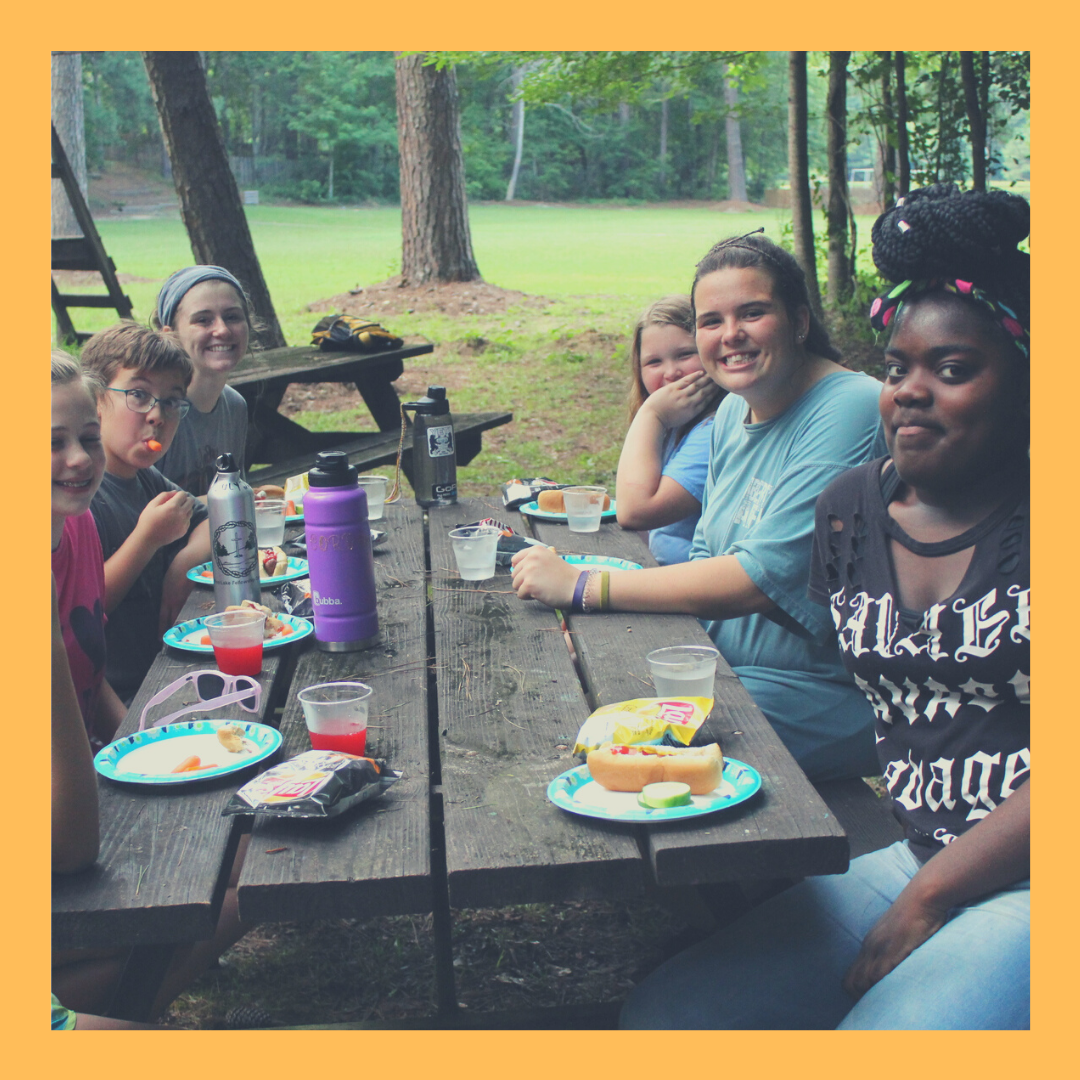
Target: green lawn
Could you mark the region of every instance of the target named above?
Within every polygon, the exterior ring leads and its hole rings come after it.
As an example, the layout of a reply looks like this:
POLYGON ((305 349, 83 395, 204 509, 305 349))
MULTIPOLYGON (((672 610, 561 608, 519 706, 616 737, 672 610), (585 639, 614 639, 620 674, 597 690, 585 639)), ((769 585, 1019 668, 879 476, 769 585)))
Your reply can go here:
MULTIPOLYGON (((471 232, 477 261, 485 280, 498 286, 556 298, 590 296, 594 306, 636 309, 653 297, 688 288, 695 263, 715 240, 764 225, 771 238, 778 239, 789 212, 774 210, 738 215, 699 209, 594 206, 590 207, 478 205, 470 207, 471 232)), ((302 344, 315 320, 304 307, 313 301, 388 278, 400 269, 400 211, 396 208, 337 208, 260 206, 247 209, 257 252, 289 343, 302 344)), ((150 279, 125 285, 139 319, 148 318, 161 281, 173 270, 192 261, 185 230, 179 219, 103 220, 98 223, 104 243, 120 272, 150 279)), ((98 329, 110 323, 109 311, 79 311, 75 314, 80 329, 98 329)), ((871 219, 859 220, 860 237, 868 243, 871 219)), ((400 333, 421 332, 400 322, 394 328, 400 333)))
MULTIPOLYGON (((409 361, 398 391, 408 398, 430 383, 446 384, 455 413, 512 409, 515 423, 485 434, 483 452, 459 473, 459 488, 464 495, 494 495, 501 481, 516 475, 546 475, 588 483, 612 484, 626 426, 628 329, 644 304, 664 294, 688 290, 695 264, 715 240, 763 226, 778 240, 788 215, 784 210, 735 215, 700 209, 598 206, 580 207, 483 205, 470 207, 471 232, 478 264, 487 283, 555 300, 548 308, 512 307, 506 313, 453 316, 437 313, 394 314, 384 321, 397 334, 430 340, 435 354, 409 361)), ((260 206, 248 209, 255 245, 288 343, 305 344, 319 316, 305 309, 309 303, 386 279, 400 270, 400 212, 395 208, 316 208, 260 206)), ((191 260, 186 234, 178 218, 100 221, 104 243, 120 272, 148 280, 125 283, 139 319, 147 319, 163 278, 191 260)), ((302 411, 293 419, 313 430, 364 430, 374 423, 357 397, 357 407, 341 412, 302 411)), ((76 325, 85 331, 104 327, 115 319, 107 310, 76 311, 76 325)), ((870 219, 859 220, 859 238, 869 243, 870 219)))

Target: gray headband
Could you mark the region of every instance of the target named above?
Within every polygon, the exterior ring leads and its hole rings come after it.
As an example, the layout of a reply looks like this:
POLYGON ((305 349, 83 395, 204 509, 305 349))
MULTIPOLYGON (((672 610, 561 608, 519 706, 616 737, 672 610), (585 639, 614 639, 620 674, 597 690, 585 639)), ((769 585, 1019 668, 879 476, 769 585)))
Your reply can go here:
POLYGON ((222 280, 232 285, 237 291, 246 315, 248 314, 247 303, 243 288, 237 278, 224 268, 210 265, 197 265, 184 268, 172 274, 167 280, 158 294, 156 310, 159 325, 172 327, 178 306, 186 293, 197 284, 210 280, 222 280))

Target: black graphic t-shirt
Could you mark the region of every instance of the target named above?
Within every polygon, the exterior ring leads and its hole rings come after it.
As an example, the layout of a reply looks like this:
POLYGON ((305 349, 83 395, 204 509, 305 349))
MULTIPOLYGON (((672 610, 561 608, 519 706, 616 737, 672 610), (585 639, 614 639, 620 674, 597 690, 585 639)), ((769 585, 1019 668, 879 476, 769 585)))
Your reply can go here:
POLYGON ((971 827, 1014 792, 1029 777, 1030 578, 1029 561, 1029 499, 1026 492, 959 537, 939 543, 921 543, 910 538, 886 512, 900 480, 891 466, 882 476, 884 458, 844 473, 818 499, 809 591, 810 598, 831 607, 843 662, 875 709, 877 748, 884 777, 915 853, 924 859, 971 827), (922 613, 903 609, 899 603, 889 549, 890 537, 919 556, 940 556, 974 547, 970 564, 956 593, 922 613))

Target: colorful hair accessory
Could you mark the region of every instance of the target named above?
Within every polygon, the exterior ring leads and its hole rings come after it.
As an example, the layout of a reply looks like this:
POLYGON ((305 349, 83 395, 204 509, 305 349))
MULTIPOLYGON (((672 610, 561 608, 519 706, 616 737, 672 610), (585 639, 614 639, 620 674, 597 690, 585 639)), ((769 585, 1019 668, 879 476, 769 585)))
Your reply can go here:
POLYGON ((1028 331, 1021 325, 1012 309, 972 282, 960 279, 934 278, 902 281, 876 297, 870 308, 869 315, 872 327, 879 331, 884 331, 902 306, 904 298, 909 299, 927 292, 939 289, 958 295, 971 297, 989 309, 1026 359, 1030 357, 1030 343, 1028 331))

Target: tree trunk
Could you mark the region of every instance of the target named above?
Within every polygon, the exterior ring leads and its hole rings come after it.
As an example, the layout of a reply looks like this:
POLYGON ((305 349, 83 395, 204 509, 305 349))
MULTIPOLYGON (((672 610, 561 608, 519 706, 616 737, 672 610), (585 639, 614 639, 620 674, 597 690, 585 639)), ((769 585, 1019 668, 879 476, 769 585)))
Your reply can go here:
POLYGON ((881 128, 883 139, 879 142, 882 177, 878 192, 883 210, 889 209, 895 201, 895 187, 897 171, 896 148, 893 140, 889 138, 895 119, 892 96, 892 74, 891 51, 880 52, 883 61, 881 80, 882 106, 883 114, 881 128))
POLYGON ((666 184, 666 175, 668 147, 669 100, 665 97, 661 102, 661 112, 659 158, 659 180, 662 190, 666 184))
MULTIPOLYGON (((513 102, 512 121, 513 138, 515 150, 511 175, 506 192, 505 201, 514 200, 523 152, 523 146, 525 107, 523 100, 518 99, 513 102)), ((525 69, 523 65, 513 69, 512 78, 512 87, 515 92, 520 88, 525 69)))
POLYGON ((395 66, 403 241, 402 248, 402 282, 410 284, 480 280, 480 275, 473 253, 469 228, 455 76, 452 67, 439 70, 434 65, 424 66, 424 56, 395 54, 395 66))
POLYGON ((846 89, 847 67, 851 55, 849 51, 831 51, 827 103, 827 144, 829 195, 827 215, 828 247, 828 292, 830 305, 835 306, 848 299, 852 293, 851 268, 848 253, 848 241, 849 203, 847 181, 846 138, 846 89))
POLYGON ((789 179, 792 197, 792 212, 794 255, 805 274, 810 300, 816 312, 821 315, 821 300, 817 277, 808 158, 808 123, 807 52, 793 52, 789 54, 788 142, 789 179))
POLYGON ((896 96, 897 166, 897 197, 905 196, 910 191, 910 165, 908 132, 907 128, 908 118, 908 108, 905 75, 905 53, 898 50, 895 54, 896 96))
POLYGON ((246 286, 256 314, 266 325, 259 338, 263 347, 278 347, 286 344, 258 261, 236 183, 229 166, 223 137, 208 93, 204 70, 198 53, 173 51, 142 53, 172 166, 174 183, 196 264, 220 265, 232 272, 246 286))
POLYGON ((728 65, 724 64, 724 95, 727 108, 726 117, 726 134, 729 178, 729 199, 747 202, 746 174, 741 139, 741 127, 737 112, 738 102, 738 90, 736 84, 728 79, 728 65))
MULTIPOLYGON (((52 53, 52 84, 51 107, 52 119, 84 199, 88 199, 88 183, 85 148, 85 130, 82 88, 82 73, 81 52, 52 53)), ((83 234, 61 181, 57 179, 52 181, 52 237, 77 237, 83 234)))
POLYGON ((973 189, 979 191, 986 191, 986 117, 980 102, 980 85, 975 69, 974 53, 969 51, 960 51, 961 73, 968 119, 972 155, 973 189))

